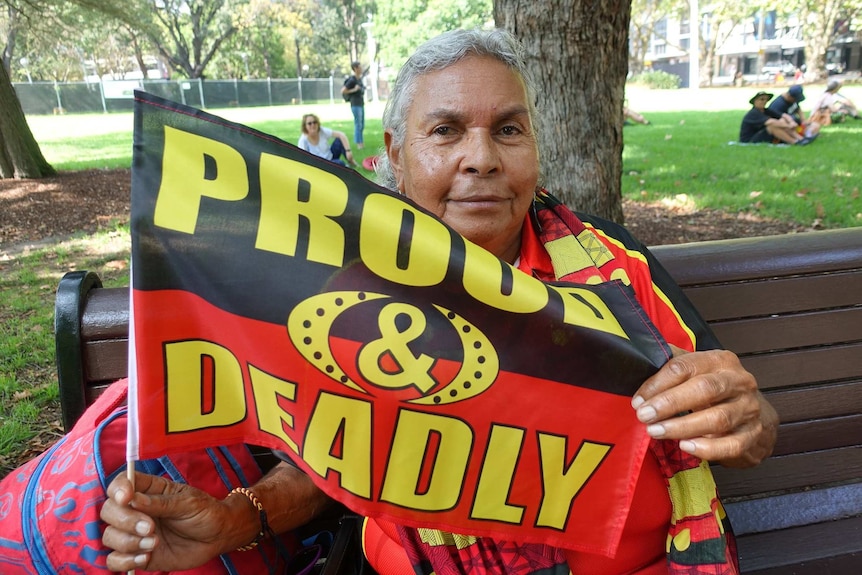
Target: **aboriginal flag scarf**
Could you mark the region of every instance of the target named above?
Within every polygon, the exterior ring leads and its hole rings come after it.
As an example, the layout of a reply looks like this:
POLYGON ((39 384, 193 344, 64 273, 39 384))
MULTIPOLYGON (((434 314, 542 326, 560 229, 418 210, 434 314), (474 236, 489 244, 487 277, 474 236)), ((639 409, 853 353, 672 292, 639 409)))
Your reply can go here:
MULTIPOLYGON (((656 458, 666 481, 673 509, 667 539, 668 572, 672 575, 692 574, 715 575, 733 575, 738 573, 735 543, 726 515, 717 495, 716 488, 708 463, 680 450, 676 441, 652 439, 650 449, 656 458)), ((597 271, 602 281, 615 276, 614 271, 622 268, 597 235, 590 230, 561 202, 544 190, 537 193, 532 216, 540 240, 551 257, 556 280, 578 283, 592 283, 597 271), (579 247, 590 259, 592 266, 578 265, 584 261, 583 254, 576 258, 570 253, 564 258, 561 250, 577 251, 579 247)))
MULTIPOLYGON (((734 540, 725 514, 717 495, 716 488, 708 463, 681 451, 676 441, 652 440, 649 446, 662 472, 672 504, 672 513, 666 542, 667 572, 671 575, 737 575, 739 571, 734 540)), ((570 561, 566 550, 541 544, 504 541, 458 535, 431 529, 418 529, 399 525, 393 526, 416 572, 427 575, 471 573, 510 575, 562 575, 570 572, 579 575, 577 562, 570 561)), ((576 283, 594 283, 620 277, 626 269, 605 242, 557 199, 543 189, 537 192, 531 213, 532 225, 553 266, 553 280, 576 283)))

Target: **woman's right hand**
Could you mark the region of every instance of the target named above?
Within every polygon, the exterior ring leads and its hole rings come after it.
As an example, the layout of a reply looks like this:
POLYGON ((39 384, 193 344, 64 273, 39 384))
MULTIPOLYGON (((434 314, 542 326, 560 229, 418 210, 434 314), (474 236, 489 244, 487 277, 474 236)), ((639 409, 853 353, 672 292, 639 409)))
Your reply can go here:
POLYGON ((196 488, 151 475, 135 473, 135 488, 124 474, 113 480, 107 490, 108 498, 101 509, 101 517, 108 525, 103 535, 103 544, 114 550, 107 556, 107 567, 112 571, 125 571, 136 569, 151 571, 165 571, 189 569, 202 565, 222 553, 252 541, 256 533, 258 517, 256 512, 242 496, 229 497, 224 500, 219 500, 196 488), (249 517, 246 534, 237 523, 237 512, 249 517), (234 533, 225 533, 225 526, 232 526, 234 533))

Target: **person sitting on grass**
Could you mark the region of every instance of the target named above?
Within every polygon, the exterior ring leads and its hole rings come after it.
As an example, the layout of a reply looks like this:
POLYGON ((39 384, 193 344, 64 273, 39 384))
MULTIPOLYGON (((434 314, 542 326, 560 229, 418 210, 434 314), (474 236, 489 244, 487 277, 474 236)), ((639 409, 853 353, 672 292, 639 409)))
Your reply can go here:
POLYGON ((314 114, 305 114, 302 119, 301 134, 297 146, 302 149, 324 159, 343 166, 356 166, 347 137, 344 133, 322 126, 318 116, 314 114), (344 155, 344 160, 339 159, 344 155))
POLYGON ((801 102, 805 100, 803 87, 799 85, 793 85, 769 104, 768 109, 772 112, 779 116, 785 116, 795 124, 796 131, 804 137, 812 139, 816 138, 819 134, 821 127, 819 123, 811 121, 805 122, 805 116, 800 107, 801 102))
POLYGON ((766 108, 766 104, 772 99, 773 94, 761 91, 751 98, 752 108, 744 116, 740 128, 739 141, 743 143, 782 143, 794 145, 806 145, 813 140, 803 136, 796 131, 797 124, 787 115, 780 115, 766 108))
POLYGON ((822 125, 828 125, 843 122, 847 117, 851 117, 857 120, 862 119, 855 104, 847 97, 839 93, 842 83, 837 80, 832 80, 827 84, 827 88, 814 104, 810 118, 816 120, 822 125))

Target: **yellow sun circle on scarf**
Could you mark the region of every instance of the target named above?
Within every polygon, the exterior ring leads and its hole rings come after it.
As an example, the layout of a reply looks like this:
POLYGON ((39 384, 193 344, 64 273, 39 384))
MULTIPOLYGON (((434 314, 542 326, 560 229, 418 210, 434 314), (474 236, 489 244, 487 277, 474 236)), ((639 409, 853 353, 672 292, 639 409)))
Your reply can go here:
POLYGON ((690 546, 691 542, 691 534, 690 529, 682 529, 678 534, 673 537, 673 544, 676 549, 680 551, 685 551, 690 546))

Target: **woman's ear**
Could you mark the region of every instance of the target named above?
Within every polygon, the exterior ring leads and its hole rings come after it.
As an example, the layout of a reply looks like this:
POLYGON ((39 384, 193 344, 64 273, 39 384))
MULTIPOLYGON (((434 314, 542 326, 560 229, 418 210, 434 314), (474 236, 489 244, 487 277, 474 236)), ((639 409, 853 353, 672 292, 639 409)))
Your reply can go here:
POLYGON ((400 161, 400 147, 394 145, 392 132, 387 129, 384 133, 384 141, 386 153, 391 167, 396 184, 397 191, 403 195, 404 194, 403 183, 403 170, 400 161))

